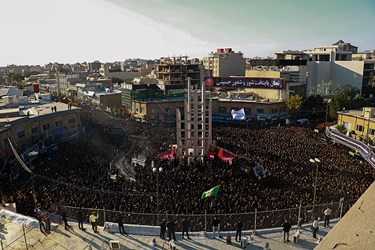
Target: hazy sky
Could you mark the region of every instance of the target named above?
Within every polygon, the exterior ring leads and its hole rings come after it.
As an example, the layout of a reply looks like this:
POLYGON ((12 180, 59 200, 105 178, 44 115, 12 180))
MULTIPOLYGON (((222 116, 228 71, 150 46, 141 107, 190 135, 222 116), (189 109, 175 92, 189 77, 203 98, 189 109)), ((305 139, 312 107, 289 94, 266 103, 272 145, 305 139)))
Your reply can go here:
POLYGON ((246 57, 263 56, 273 56, 275 51, 291 49, 307 49, 315 46, 331 44, 341 39, 358 46, 360 50, 375 49, 375 0, 220 0, 11 0, 1 0, 0 20, 2 32, 0 39, 0 65, 15 64, 45 64, 49 62, 62 62, 71 63, 98 60, 103 62, 137 58, 154 59, 162 56, 185 55, 202 58, 210 52, 222 47, 231 47, 236 51, 243 51, 246 57))

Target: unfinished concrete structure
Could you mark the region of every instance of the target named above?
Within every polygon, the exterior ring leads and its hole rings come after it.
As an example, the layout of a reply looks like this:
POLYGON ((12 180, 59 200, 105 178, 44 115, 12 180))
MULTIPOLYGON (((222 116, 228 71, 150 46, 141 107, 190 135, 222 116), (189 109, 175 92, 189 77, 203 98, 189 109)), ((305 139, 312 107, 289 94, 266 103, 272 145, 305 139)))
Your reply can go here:
POLYGON ((190 77, 188 80, 188 86, 186 96, 184 103, 184 110, 183 114, 179 109, 176 110, 177 132, 177 157, 188 157, 189 164, 193 158, 198 158, 202 159, 206 152, 208 147, 212 142, 212 102, 205 90, 205 85, 203 81, 199 84, 192 85, 190 77))

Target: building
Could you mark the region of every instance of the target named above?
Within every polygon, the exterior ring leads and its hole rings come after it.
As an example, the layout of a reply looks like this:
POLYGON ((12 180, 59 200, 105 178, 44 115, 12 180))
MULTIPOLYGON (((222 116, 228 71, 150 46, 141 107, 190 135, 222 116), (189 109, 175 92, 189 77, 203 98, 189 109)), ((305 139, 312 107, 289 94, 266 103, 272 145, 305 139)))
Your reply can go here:
POLYGON ((121 86, 121 98, 122 106, 126 108, 126 110, 135 114, 139 112, 139 116, 147 115, 139 110, 138 111, 133 108, 133 103, 151 103, 155 103, 158 101, 162 103, 168 103, 170 99, 174 102, 184 97, 184 86, 181 84, 168 85, 146 84, 130 84, 122 83, 121 86))
POLYGON ((193 85, 189 77, 186 96, 184 103, 183 113, 180 109, 176 109, 177 115, 177 156, 179 157, 183 156, 188 157, 188 163, 194 158, 198 158, 202 160, 206 154, 208 147, 212 142, 212 102, 205 90, 205 83, 203 82, 199 85, 193 85))
POLYGON ((308 95, 312 95, 319 94, 322 96, 328 96, 332 95, 337 88, 341 85, 348 84, 356 88, 362 93, 362 86, 364 70, 364 61, 336 61, 307 61, 308 75, 308 95), (327 91, 322 91, 323 88, 327 91), (323 87, 328 85, 330 87, 323 87))
POLYGON ((212 71, 211 76, 216 77, 244 76, 246 67, 246 61, 243 56, 243 52, 235 52, 230 48, 220 48, 215 52, 211 52, 207 57, 203 59, 203 64, 204 68, 212 71))
POLYGON ((92 62, 88 63, 88 68, 89 72, 99 72, 99 71, 101 67, 101 62, 97 61, 92 62))
POLYGON ((132 106, 131 113, 132 117, 145 121, 149 122, 164 123, 176 123, 176 109, 183 110, 184 104, 184 97, 173 97, 175 98, 170 97, 165 99, 152 99, 132 100, 132 106))
POLYGON ((338 111, 337 125, 343 125, 346 129, 348 135, 359 140, 365 140, 369 139, 374 141, 375 137, 375 107, 365 107, 361 110, 338 111))
POLYGON ((70 86, 70 81, 74 81, 74 79, 77 79, 76 82, 81 80, 79 74, 71 74, 59 73, 55 76, 56 78, 57 92, 60 93, 68 93, 68 90, 70 86))
POLYGON ((153 69, 153 64, 149 63, 145 65, 142 65, 136 68, 134 68, 130 71, 121 71, 121 67, 120 64, 118 70, 114 70, 112 69, 110 64, 106 63, 101 65, 101 69, 100 67, 99 73, 103 76, 110 79, 114 78, 118 78, 124 81, 124 82, 128 81, 129 82, 133 80, 136 77, 146 76, 146 75, 150 74, 153 69))
POLYGON ((119 109, 117 108, 122 108, 121 101, 121 92, 100 92, 95 94, 96 98, 96 102, 102 107, 112 108, 119 109))
POLYGON ((267 78, 284 78, 287 85, 291 94, 295 95, 299 95, 306 99, 307 95, 307 63, 306 54, 302 53, 298 53, 293 51, 286 51, 282 52, 276 52, 276 59, 272 59, 268 58, 264 59, 257 58, 248 60, 247 65, 246 73, 246 77, 267 78))
POLYGON ((341 40, 340 40, 335 43, 331 45, 327 46, 320 46, 316 47, 310 50, 306 50, 303 52, 309 55, 309 60, 312 61, 351 61, 352 59, 352 54, 354 54, 358 52, 358 47, 355 46, 341 40))
POLYGON ((8 149, 7 138, 10 138, 16 145, 24 146, 34 144, 42 139, 46 145, 65 139, 81 130, 80 109, 76 107, 66 104, 58 102, 48 104, 31 106, 21 106, 18 108, 6 109, 0 110, 0 152, 8 149))
POLYGON ((287 101, 289 97, 288 85, 285 81, 285 79, 275 78, 231 77, 230 77, 228 78, 206 78, 205 80, 206 88, 212 91, 211 95, 212 101, 212 112, 214 116, 227 117, 231 117, 231 110, 237 110, 244 109, 247 118, 250 119, 270 123, 277 121, 284 120, 288 117, 287 101))
POLYGON ((361 196, 345 215, 330 231, 315 248, 316 250, 337 249, 371 249, 375 244, 375 237, 372 236, 375 229, 375 225, 374 221, 375 211, 374 207, 375 205, 375 181, 361 196))
POLYGON ((203 75, 203 70, 199 62, 193 60, 189 60, 187 56, 182 56, 178 57, 171 57, 161 58, 159 62, 156 67, 156 78, 159 84, 166 85, 176 85, 174 84, 180 85, 182 84, 186 86, 188 77, 190 77, 192 84, 198 84, 201 82, 203 75))

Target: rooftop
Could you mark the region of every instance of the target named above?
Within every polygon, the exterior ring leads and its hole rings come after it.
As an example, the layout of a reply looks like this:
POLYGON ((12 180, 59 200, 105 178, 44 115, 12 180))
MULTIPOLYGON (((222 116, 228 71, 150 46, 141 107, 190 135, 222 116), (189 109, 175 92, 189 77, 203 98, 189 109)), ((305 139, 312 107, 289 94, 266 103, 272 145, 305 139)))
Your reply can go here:
MULTIPOLYGON (((52 107, 56 107, 56 112, 66 111, 70 110, 69 105, 64 103, 58 102, 54 102, 52 103, 44 104, 40 105, 36 105, 32 106, 28 105, 24 106, 20 106, 19 108, 1 109, 0 110, 0 123, 9 123, 26 117, 28 112, 30 118, 49 114, 54 113, 51 109, 52 107), (11 114, 17 113, 18 111, 18 116, 11 116, 11 114), (7 114, 9 114, 8 118, 7 114)), ((71 106, 71 110, 76 110, 80 108, 78 108, 74 106, 71 106)))

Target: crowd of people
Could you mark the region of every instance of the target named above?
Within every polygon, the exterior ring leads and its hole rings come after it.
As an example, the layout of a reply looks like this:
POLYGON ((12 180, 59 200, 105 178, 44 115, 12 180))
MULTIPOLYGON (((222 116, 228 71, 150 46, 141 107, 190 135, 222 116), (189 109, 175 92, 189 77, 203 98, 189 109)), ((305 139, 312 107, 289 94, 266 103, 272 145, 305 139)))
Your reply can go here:
MULTIPOLYGON (((116 118, 103 111, 82 109, 82 123, 86 130, 85 135, 75 140, 58 145, 58 151, 41 154, 31 163, 34 167, 34 180, 30 182, 30 174, 22 171, 9 187, 3 187, 4 199, 16 202, 19 212, 32 215, 35 208, 33 193, 42 209, 56 212, 60 206, 68 206, 94 208, 102 208, 130 213, 157 213, 157 188, 159 192, 160 215, 165 213, 182 215, 193 214, 221 214, 276 210, 299 206, 311 206, 313 199, 313 182, 318 168, 316 204, 327 203, 337 201, 341 198, 356 199, 365 191, 374 180, 375 171, 366 162, 351 157, 345 147, 335 144, 329 144, 310 128, 292 126, 268 127, 214 126, 213 133, 216 144, 230 150, 238 156, 231 165, 218 159, 195 159, 189 166, 187 159, 163 160, 157 159, 157 154, 168 150, 168 145, 175 144, 175 126, 166 126, 138 122, 130 119, 116 118), (129 166, 131 157, 143 153, 147 158, 145 165, 134 165, 134 180, 121 175, 119 169, 109 173, 109 163, 117 157, 125 157, 129 166), (251 163, 263 164, 271 174, 271 182, 267 184, 260 182, 253 174, 251 163), (202 192, 206 191, 220 184, 220 191, 216 198, 201 199, 202 192), (106 132, 107 127, 122 128, 126 134, 121 137, 114 137, 106 132), (155 174, 151 168, 151 160, 156 168, 162 167, 163 171, 155 174), (321 162, 317 167, 308 160, 318 158, 321 162)), ((280 226, 286 218, 282 215, 271 219, 264 216, 260 221, 267 226, 280 226)), ((132 216, 124 223, 157 224, 156 220, 151 222, 146 216, 132 216)), ((243 228, 252 225, 242 218, 243 228)), ((241 218, 237 216, 230 219, 233 224, 241 218)), ((195 222, 191 220, 190 224, 198 223, 203 224, 202 220, 195 222)), ((109 220, 116 221, 116 213, 109 220)))

